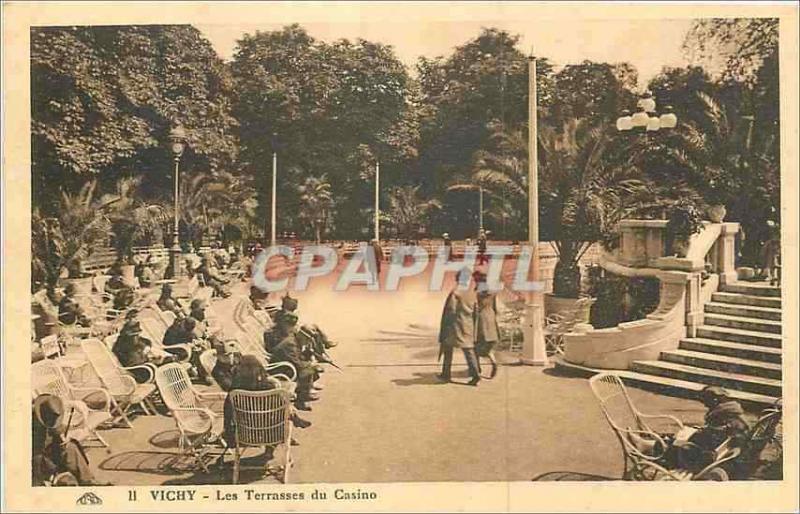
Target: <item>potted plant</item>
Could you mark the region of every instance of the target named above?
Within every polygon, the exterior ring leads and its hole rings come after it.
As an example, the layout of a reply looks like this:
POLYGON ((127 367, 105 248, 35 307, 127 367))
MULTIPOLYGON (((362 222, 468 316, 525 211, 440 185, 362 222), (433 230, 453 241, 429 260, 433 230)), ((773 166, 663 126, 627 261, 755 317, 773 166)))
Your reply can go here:
POLYGON ((678 257, 686 257, 689 249, 689 244, 691 236, 701 231, 703 226, 701 211, 693 203, 686 200, 679 200, 668 210, 668 218, 666 229, 667 247, 672 254, 678 257))

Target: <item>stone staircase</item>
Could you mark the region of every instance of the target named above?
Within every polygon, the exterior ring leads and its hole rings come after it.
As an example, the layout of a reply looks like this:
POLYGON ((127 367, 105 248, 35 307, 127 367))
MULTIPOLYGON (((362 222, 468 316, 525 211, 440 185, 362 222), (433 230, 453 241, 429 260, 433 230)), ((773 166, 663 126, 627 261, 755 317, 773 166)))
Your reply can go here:
POLYGON ((694 397, 705 385, 716 385, 724 387, 737 399, 744 403, 761 406, 773 403, 782 393, 781 289, 761 282, 738 282, 723 287, 720 292, 713 293, 712 300, 705 305, 704 325, 698 327, 696 337, 681 339, 678 349, 662 352, 658 360, 634 361, 629 372, 624 375, 625 381, 641 387, 677 395, 694 397))

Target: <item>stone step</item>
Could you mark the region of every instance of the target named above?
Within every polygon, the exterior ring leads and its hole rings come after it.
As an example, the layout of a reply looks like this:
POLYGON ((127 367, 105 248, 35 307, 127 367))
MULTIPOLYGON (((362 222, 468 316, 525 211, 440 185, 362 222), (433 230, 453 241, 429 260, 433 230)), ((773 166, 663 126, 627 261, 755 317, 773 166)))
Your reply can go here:
POLYGON ((730 304, 756 306, 774 308, 781 308, 781 298, 759 296, 721 291, 718 292, 712 293, 712 301, 714 302, 730 304))
POLYGON ((758 296, 776 297, 781 298, 781 288, 779 287, 771 286, 766 283, 759 283, 735 282, 734 283, 725 285, 722 288, 723 291, 758 296))
POLYGON ((780 380, 758 377, 750 375, 727 372, 664 361, 634 361, 631 365, 632 371, 689 381, 709 385, 721 386, 729 390, 744 391, 768 396, 781 397, 782 384, 780 380))
POLYGON ((697 330, 697 337, 742 343, 753 345, 766 346, 774 348, 782 348, 782 339, 781 335, 764 332, 750 331, 736 328, 708 325, 700 325, 697 330))
POLYGON ((711 339, 699 338, 688 338, 680 340, 679 348, 687 350, 734 357, 773 363, 782 363, 782 350, 778 348, 711 339))
POLYGON ((721 314, 725 315, 781 321, 781 309, 777 308, 746 305, 738 305, 726 303, 712 302, 705 304, 704 310, 706 313, 721 314))
POLYGON ((777 364, 754 360, 682 349, 661 352, 659 360, 663 361, 726 372, 780 380, 782 376, 781 364, 777 364))
MULTIPOLYGON (((637 372, 628 370, 613 371, 619 375, 627 386, 643 389, 661 394, 693 399, 699 399, 699 393, 707 385, 702 383, 637 372)), ((738 401, 747 409, 757 412, 766 407, 773 405, 778 397, 730 389, 729 393, 732 398, 738 401)), ((555 358, 555 368, 557 372, 567 375, 588 377, 598 373, 609 371, 589 368, 569 363, 560 358, 555 358)))
POLYGON ((707 313, 704 317, 704 324, 760 332, 766 332, 780 335, 782 327, 782 321, 767 320, 756 318, 750 318, 738 316, 733 316, 721 314, 707 313))

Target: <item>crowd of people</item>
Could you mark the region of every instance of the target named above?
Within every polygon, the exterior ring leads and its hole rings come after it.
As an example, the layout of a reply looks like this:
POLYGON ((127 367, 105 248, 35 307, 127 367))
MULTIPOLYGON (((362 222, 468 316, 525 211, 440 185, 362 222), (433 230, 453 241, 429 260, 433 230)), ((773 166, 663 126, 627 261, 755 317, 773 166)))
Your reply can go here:
MULTIPOLYGON (((312 410, 311 403, 320 399, 321 386, 319 379, 325 368, 323 364, 332 363, 328 351, 336 345, 317 325, 299 323, 298 300, 286 294, 278 305, 270 304, 268 294, 253 301, 253 309, 265 311, 270 322, 262 335, 263 353, 257 352, 222 334, 223 330, 208 318, 209 301, 203 298, 183 299, 175 296, 173 282, 157 280, 152 259, 146 258, 137 263, 134 274, 139 284, 131 282, 118 263, 112 266, 104 286, 94 282, 92 294, 102 296, 108 312, 99 319, 94 312, 89 313, 83 298, 73 283, 68 283, 60 294, 44 293, 37 297, 41 307, 45 302, 59 332, 68 333, 70 338, 96 336, 99 321, 114 320, 116 338, 111 339, 111 351, 121 366, 140 384, 153 379, 148 370, 173 362, 183 362, 193 382, 227 392, 235 390, 261 391, 281 387, 291 366, 295 371, 290 420, 296 428, 308 428, 312 424, 298 413, 312 410), (164 331, 162 341, 152 341, 152 332, 143 329, 138 300, 143 289, 152 288, 161 282, 159 297, 149 302, 148 308, 172 313, 174 320, 164 331), (214 352, 216 359, 212 369, 207 369, 199 356, 210 350, 214 352), (265 366, 264 356, 268 357, 269 366, 265 366)), ((71 411, 57 395, 42 394, 32 404, 34 465, 34 483, 38 485, 96 485, 83 445, 69 434, 71 411)), ((199 265, 187 263, 186 274, 203 276, 203 283, 213 291, 211 297, 228 298, 233 278, 220 271, 233 265, 246 266, 253 256, 236 256, 216 245, 200 259, 199 265)), ((234 414, 230 402, 226 401, 224 412, 224 438, 230 447, 234 443, 234 414)))

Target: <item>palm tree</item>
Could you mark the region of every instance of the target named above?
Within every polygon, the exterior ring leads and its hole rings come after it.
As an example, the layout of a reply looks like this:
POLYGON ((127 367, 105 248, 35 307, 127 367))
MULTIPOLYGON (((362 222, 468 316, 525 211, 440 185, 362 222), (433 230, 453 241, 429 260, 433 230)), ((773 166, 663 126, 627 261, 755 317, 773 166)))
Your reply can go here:
POLYGON ((780 210, 780 171, 777 127, 765 126, 752 115, 742 113, 740 105, 724 105, 708 94, 700 92, 698 97, 704 107, 695 120, 682 126, 678 133, 679 143, 668 152, 667 159, 686 173, 689 182, 702 196, 707 203, 725 205, 730 219, 741 222, 747 235, 745 253, 755 253, 761 241, 768 237, 767 218, 778 222, 777 215, 780 210))
POLYGON ((76 194, 62 192, 57 211, 59 217, 45 218, 38 210, 34 210, 32 221, 32 270, 34 281, 40 282, 50 289, 54 289, 62 272, 66 268, 70 278, 79 278, 82 260, 90 256, 96 246, 108 238, 110 223, 107 213, 113 200, 99 200, 95 198, 96 181, 86 183, 76 194))
POLYGON ((540 223, 543 239, 550 239, 559 257, 554 273, 554 295, 565 297, 577 297, 580 291, 580 277, 579 260, 592 244, 600 242, 610 247, 616 239, 618 221, 639 209, 652 195, 650 189, 635 166, 627 164, 608 152, 610 140, 603 126, 592 127, 587 123, 572 119, 567 121, 560 130, 542 129, 539 138, 540 223))
POLYGON ((510 129, 499 122, 490 123, 490 133, 487 149, 477 151, 474 156, 470 176, 448 187, 448 191, 465 191, 477 193, 482 188, 488 207, 486 214, 488 218, 503 225, 510 219, 514 227, 525 227, 526 223, 519 223, 527 217, 527 135, 523 129, 510 129))
POLYGON ((120 262, 130 264, 133 254, 133 246, 138 242, 157 240, 161 239, 162 228, 169 219, 167 212, 161 205, 147 203, 141 199, 138 190, 142 180, 142 176, 121 178, 116 184, 116 193, 103 195, 101 202, 109 206, 108 215, 114 237, 114 246, 117 252, 117 257, 120 262))
POLYGON ((440 202, 434 199, 426 200, 419 197, 420 186, 405 185, 400 187, 394 187, 389 196, 389 218, 399 237, 406 239, 414 239, 420 229, 426 225, 433 210, 441 208, 440 202))
POLYGON ((300 196, 299 200, 301 208, 299 214, 301 219, 309 224, 313 232, 316 244, 320 244, 321 242, 323 231, 330 229, 332 221, 332 213, 334 206, 333 195, 331 189, 331 184, 327 181, 327 177, 324 175, 318 177, 312 176, 307 177, 303 183, 297 189, 300 196))
POLYGON ((180 207, 180 218, 184 231, 184 242, 199 246, 205 233, 221 231, 225 225, 234 225, 244 233, 248 231, 255 216, 255 192, 244 179, 228 172, 217 172, 213 173, 197 173, 184 180, 181 184, 180 207))

